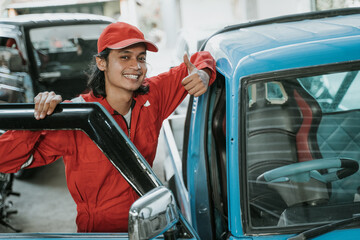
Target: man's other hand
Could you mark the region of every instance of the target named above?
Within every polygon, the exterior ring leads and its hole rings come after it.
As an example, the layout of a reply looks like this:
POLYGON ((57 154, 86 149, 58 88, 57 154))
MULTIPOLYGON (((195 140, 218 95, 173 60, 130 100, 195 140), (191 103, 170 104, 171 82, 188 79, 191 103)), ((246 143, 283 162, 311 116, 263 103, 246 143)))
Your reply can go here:
POLYGON ((191 63, 186 53, 184 56, 184 63, 186 66, 188 70, 189 75, 182 80, 182 84, 189 94, 194 96, 197 97, 203 94, 207 91, 209 83, 211 71, 207 69, 203 70, 200 70, 196 68, 196 66, 191 63))
POLYGON ((58 104, 62 102, 62 98, 60 95, 56 95, 53 91, 49 92, 45 91, 38 94, 34 99, 35 105, 34 116, 37 120, 44 119, 47 115, 51 115, 55 109, 58 104))

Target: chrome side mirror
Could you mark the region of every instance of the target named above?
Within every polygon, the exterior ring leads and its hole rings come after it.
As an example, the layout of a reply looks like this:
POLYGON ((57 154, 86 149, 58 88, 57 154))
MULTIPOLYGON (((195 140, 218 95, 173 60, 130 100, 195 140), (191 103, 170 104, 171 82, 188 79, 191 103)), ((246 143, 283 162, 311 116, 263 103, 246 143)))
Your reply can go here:
POLYGON ((177 223, 179 219, 179 215, 176 204, 175 199, 171 191, 164 186, 160 186, 150 191, 133 203, 130 209, 129 214, 129 220, 128 231, 130 240, 136 240, 149 239, 154 238, 162 234, 168 230, 172 227, 177 223))

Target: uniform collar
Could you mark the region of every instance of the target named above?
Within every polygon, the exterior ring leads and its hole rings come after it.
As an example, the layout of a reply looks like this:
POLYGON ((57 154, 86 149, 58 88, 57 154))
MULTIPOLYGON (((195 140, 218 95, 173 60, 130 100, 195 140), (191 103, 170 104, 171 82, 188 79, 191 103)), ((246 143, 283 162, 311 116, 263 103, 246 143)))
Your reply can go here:
MULTIPOLYGON (((89 93, 84 95, 82 95, 85 100, 89 102, 98 102, 103 106, 104 106, 107 111, 113 115, 119 115, 119 113, 113 109, 105 98, 101 96, 100 97, 96 97, 92 92, 89 93)), ((146 102, 147 98, 142 97, 145 95, 140 95, 138 96, 133 98, 133 100, 131 106, 132 110, 135 106, 136 105, 141 106, 146 102), (137 103, 139 104, 134 104, 137 103)))

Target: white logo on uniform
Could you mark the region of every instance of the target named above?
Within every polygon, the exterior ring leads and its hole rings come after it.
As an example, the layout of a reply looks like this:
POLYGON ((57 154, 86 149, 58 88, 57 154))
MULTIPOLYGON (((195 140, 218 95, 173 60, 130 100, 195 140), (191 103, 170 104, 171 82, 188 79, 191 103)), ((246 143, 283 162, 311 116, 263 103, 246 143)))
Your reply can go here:
POLYGON ((149 103, 148 99, 144 105, 146 107, 150 106, 150 101, 149 103))

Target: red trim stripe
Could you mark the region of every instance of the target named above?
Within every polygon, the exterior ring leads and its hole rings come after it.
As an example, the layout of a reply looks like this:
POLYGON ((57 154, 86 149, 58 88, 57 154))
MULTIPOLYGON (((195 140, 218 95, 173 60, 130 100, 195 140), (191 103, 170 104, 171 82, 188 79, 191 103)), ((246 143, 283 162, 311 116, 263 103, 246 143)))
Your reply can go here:
POLYGON ((299 94, 295 89, 294 92, 295 99, 301 111, 303 119, 302 125, 296 135, 296 141, 298 160, 300 162, 308 161, 313 159, 311 153, 308 140, 309 138, 309 134, 313 117, 312 111, 310 107, 307 103, 299 94))

